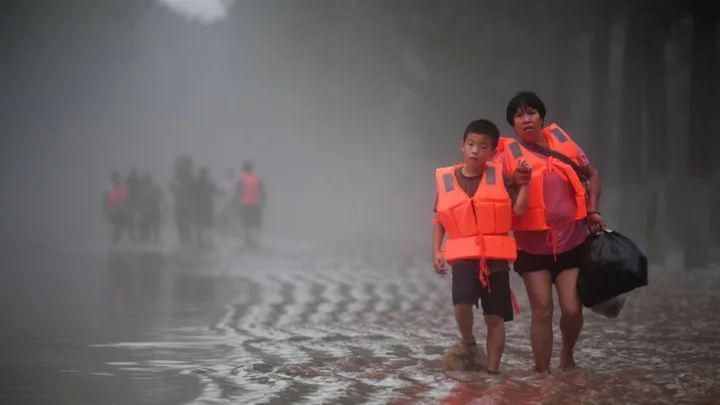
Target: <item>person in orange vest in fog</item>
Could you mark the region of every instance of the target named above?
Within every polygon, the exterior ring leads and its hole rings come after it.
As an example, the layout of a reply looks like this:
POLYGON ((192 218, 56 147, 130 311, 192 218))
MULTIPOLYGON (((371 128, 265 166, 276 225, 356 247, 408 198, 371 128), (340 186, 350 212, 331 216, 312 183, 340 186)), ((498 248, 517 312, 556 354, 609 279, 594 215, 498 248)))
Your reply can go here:
POLYGON ((517 254, 515 240, 510 236, 512 216, 524 214, 528 199, 527 174, 531 172, 531 167, 525 162, 519 162, 518 173, 527 173, 523 182, 507 177, 502 166, 493 159, 500 140, 498 126, 487 120, 482 119, 471 122, 464 132, 461 148, 466 163, 436 170, 437 193, 433 226, 433 259, 435 272, 443 276, 447 274, 445 262, 452 266, 452 295, 455 317, 461 337, 461 345, 467 359, 475 359, 478 351, 473 332, 473 306, 482 306, 487 333, 488 373, 497 374, 505 342, 505 322, 513 320, 514 301, 510 287, 509 263, 515 260, 517 254), (446 232, 448 237, 446 244, 442 245, 446 232))
POLYGON ((513 268, 523 279, 532 310, 530 339, 537 372, 549 372, 553 341, 552 322, 554 304, 551 286, 555 284, 561 314, 560 323, 562 346, 559 354, 561 370, 575 368, 574 347, 583 325, 582 307, 576 289, 579 268, 583 261, 585 241, 589 230, 596 233, 604 228, 603 218, 597 210, 600 193, 600 178, 598 172, 590 163, 584 152, 565 131, 555 124, 545 125, 546 108, 542 100, 533 92, 520 92, 509 101, 506 110, 506 119, 519 137, 505 143, 503 152, 498 154, 498 161, 503 163, 507 172, 511 173, 519 167, 519 160, 530 162, 533 171, 529 186, 530 194, 526 215, 513 217, 513 231, 519 251, 513 268))
POLYGON ((115 245, 121 241, 123 231, 129 231, 129 211, 128 213, 129 194, 127 186, 123 184, 119 173, 113 172, 111 175, 110 185, 103 195, 103 213, 110 223, 112 230, 112 241, 115 245))
POLYGON ((244 239, 246 247, 256 247, 262 225, 262 216, 267 200, 263 184, 254 170, 254 164, 250 161, 243 162, 243 173, 238 181, 236 193, 239 204, 239 213, 240 219, 244 232, 244 239))

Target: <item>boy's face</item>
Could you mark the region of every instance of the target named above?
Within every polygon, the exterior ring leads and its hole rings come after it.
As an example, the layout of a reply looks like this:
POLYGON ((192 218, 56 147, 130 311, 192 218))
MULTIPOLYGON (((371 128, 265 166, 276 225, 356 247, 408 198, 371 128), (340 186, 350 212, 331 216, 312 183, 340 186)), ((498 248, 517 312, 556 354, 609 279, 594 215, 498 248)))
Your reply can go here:
POLYGON ((469 133, 461 145, 461 149, 464 155, 466 164, 475 167, 482 167, 495 152, 491 139, 488 135, 473 133, 469 133))

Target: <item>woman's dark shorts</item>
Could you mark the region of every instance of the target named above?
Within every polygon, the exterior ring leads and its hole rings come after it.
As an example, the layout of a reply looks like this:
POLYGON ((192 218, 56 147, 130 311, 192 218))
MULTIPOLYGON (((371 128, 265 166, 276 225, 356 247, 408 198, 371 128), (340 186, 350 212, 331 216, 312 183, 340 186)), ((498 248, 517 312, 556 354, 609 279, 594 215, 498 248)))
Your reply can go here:
POLYGON ((527 273, 545 270, 549 270, 553 284, 557 277, 562 271, 580 267, 584 257, 586 245, 584 243, 566 252, 558 254, 554 258, 554 255, 543 255, 531 254, 518 249, 518 255, 513 267, 516 272, 521 275, 527 273))
POLYGON ((510 268, 507 261, 489 260, 487 264, 491 272, 489 279, 490 291, 483 287, 479 279, 479 260, 464 260, 456 262, 452 265, 452 295, 453 305, 462 304, 473 305, 477 307, 481 306, 484 315, 497 315, 507 322, 513 320, 514 315, 510 289, 510 268))

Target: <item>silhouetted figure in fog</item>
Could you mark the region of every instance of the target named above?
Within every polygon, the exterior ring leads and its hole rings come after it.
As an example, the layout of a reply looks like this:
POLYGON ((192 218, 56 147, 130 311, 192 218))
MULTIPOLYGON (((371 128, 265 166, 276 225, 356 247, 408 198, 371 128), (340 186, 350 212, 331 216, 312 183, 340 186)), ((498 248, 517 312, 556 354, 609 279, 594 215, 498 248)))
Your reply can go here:
POLYGON ((137 168, 132 168, 129 173, 126 182, 128 190, 128 205, 129 225, 130 236, 132 240, 137 240, 139 233, 140 205, 140 177, 137 168))
POLYGON ((103 194, 102 207, 103 212, 110 223, 112 230, 112 241, 115 245, 120 242, 122 238, 122 232, 128 229, 128 190, 126 186, 122 184, 120 174, 114 171, 111 175, 110 184, 108 188, 103 194))
POLYGON ((604 229, 603 220, 597 209, 600 192, 600 177, 581 148, 573 142, 569 135, 555 124, 545 127, 546 107, 540 98, 533 92, 521 92, 511 99, 506 109, 506 119, 520 139, 508 141, 497 159, 505 165, 508 173, 514 173, 520 157, 529 162, 533 167, 527 211, 523 216, 513 216, 513 231, 519 252, 513 267, 523 279, 531 306, 531 343, 537 371, 544 372, 549 370, 553 342, 552 327, 553 299, 551 287, 555 283, 561 313, 560 325, 562 336, 562 346, 560 352, 560 367, 566 369, 575 368, 574 348, 583 324, 582 308, 576 289, 578 270, 583 260, 584 244, 589 229, 594 232, 604 229))
POLYGON ((193 194, 194 212, 193 212, 197 246, 200 248, 207 246, 212 246, 212 227, 214 223, 214 198, 222 193, 210 176, 209 168, 206 166, 202 166, 199 171, 196 179, 194 183, 193 194))
POLYGON ((145 172, 141 179, 139 192, 140 218, 140 230, 143 240, 158 243, 160 239, 162 215, 162 208, 164 200, 163 192, 159 185, 155 182, 152 176, 149 172, 145 172))
POLYGON ((174 218, 177 230, 179 240, 185 247, 191 243, 191 238, 193 222, 193 186, 194 182, 193 173, 193 164, 192 159, 188 156, 184 156, 177 159, 175 163, 175 174, 170 186, 171 192, 173 196, 173 204, 174 218))
POLYGON ((220 198, 216 199, 216 213, 215 228, 223 232, 232 232, 236 230, 237 217, 236 196, 232 193, 235 189, 238 180, 234 169, 228 168, 223 179, 219 186, 220 190, 223 192, 223 196, 227 196, 226 192, 229 192, 229 198, 220 198))
POLYGON ((267 202, 267 198, 264 187, 258 176, 254 171, 253 163, 250 161, 243 162, 243 172, 237 184, 236 193, 239 210, 239 214, 244 233, 244 239, 246 247, 252 248, 257 246, 262 226, 262 214, 267 202))

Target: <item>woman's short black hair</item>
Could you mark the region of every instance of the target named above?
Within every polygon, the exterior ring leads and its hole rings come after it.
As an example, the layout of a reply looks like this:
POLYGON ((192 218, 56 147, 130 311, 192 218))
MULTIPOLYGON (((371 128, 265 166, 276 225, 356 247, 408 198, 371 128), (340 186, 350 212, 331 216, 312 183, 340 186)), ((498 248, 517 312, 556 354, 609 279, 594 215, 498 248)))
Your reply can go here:
POLYGON ((546 114, 546 106, 536 93, 529 91, 521 91, 516 94, 509 102, 506 109, 506 120, 510 126, 514 126, 514 117, 518 110, 527 108, 531 108, 538 111, 540 116, 544 121, 546 114))

